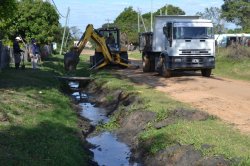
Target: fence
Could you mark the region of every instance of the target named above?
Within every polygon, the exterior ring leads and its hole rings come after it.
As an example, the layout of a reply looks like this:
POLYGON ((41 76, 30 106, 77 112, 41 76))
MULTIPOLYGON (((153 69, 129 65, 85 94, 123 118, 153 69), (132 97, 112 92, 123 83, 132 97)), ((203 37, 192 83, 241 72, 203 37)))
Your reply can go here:
MULTIPOLYGON (((12 63, 14 63, 14 61, 13 48, 11 47, 4 46, 0 40, 0 70, 2 69, 9 68, 12 63)), ((42 58, 45 59, 50 55, 52 54, 52 50, 53 50, 51 46, 49 45, 44 45, 44 46, 40 48, 42 58)), ((28 60, 28 56, 31 45, 26 45, 27 48, 24 49, 24 56, 20 57, 25 59, 24 60, 26 63, 28 60)))
POLYGON ((11 60, 12 58, 11 59, 12 55, 11 57, 12 53, 12 49, 10 49, 10 48, 3 45, 1 41, 0 42, 0 69, 8 68, 10 65, 11 60))

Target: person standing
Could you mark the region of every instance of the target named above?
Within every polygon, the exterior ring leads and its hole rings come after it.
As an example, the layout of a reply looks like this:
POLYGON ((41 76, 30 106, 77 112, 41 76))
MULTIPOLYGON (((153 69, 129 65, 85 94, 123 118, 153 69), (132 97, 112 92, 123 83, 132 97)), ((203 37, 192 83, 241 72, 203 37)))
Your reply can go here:
POLYGON ((31 53, 31 59, 32 67, 33 69, 37 69, 38 65, 38 63, 40 60, 39 49, 37 45, 37 43, 35 39, 32 40, 31 53))
POLYGON ((14 42, 13 45, 14 58, 15 64, 15 68, 18 69, 19 69, 21 60, 21 52, 22 52, 24 51, 20 49, 19 42, 23 41, 22 40, 21 37, 16 37, 14 42))

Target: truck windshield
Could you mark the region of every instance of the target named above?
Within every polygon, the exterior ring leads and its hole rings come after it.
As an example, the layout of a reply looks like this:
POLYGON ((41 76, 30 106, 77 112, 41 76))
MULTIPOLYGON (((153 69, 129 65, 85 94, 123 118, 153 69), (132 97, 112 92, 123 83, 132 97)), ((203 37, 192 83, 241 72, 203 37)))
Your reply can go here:
POLYGON ((213 30, 212 27, 174 27, 173 30, 174 31, 173 38, 176 39, 210 39, 214 38, 213 34, 213 30))

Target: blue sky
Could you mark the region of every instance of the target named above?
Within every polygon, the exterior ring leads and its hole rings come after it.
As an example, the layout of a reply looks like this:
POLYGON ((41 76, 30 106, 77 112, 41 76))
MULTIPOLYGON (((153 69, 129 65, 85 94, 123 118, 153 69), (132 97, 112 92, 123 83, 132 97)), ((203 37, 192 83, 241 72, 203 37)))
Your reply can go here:
MULTIPOLYGON (((62 15, 66 16, 67 8, 70 7, 69 26, 76 26, 82 30, 80 31, 84 31, 87 24, 93 24, 95 28, 99 28, 102 24, 107 23, 107 19, 114 21, 121 11, 122 12, 125 7, 132 6, 136 11, 139 7, 143 14, 151 10, 151 1, 152 3, 153 12, 167 4, 171 4, 179 7, 186 12, 187 15, 193 15, 199 11, 203 12, 206 7, 219 7, 223 4, 223 0, 154 0, 119 0, 61 0, 54 0, 55 4, 56 4, 58 9, 62 15)), ((60 21, 63 26, 65 23, 65 18, 61 18, 60 21)))

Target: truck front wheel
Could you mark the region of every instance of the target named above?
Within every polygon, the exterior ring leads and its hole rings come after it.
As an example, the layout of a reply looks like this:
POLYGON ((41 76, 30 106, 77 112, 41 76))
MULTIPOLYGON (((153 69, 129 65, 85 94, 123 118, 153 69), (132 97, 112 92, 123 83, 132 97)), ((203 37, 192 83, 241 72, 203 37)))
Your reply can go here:
POLYGON ((171 70, 167 68, 165 63, 163 59, 163 61, 161 69, 161 75, 166 78, 172 77, 171 76, 171 70))
POLYGON ((203 69, 201 70, 202 76, 206 77, 210 77, 212 69, 203 69))
POLYGON ((142 59, 143 63, 142 66, 143 64, 143 72, 150 72, 150 60, 149 59, 145 54, 142 59))

